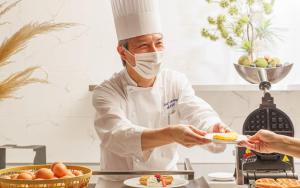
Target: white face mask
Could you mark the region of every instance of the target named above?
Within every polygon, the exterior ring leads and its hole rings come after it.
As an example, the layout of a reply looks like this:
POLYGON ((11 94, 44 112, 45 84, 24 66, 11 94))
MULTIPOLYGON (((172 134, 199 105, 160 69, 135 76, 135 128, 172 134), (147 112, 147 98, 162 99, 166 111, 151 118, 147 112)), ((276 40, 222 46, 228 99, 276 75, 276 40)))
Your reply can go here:
POLYGON ((134 54, 134 55, 130 52, 127 50, 126 50, 130 55, 134 56, 136 65, 134 66, 127 62, 139 75, 146 79, 151 79, 157 76, 160 71, 163 59, 164 53, 164 51, 151 52, 134 54))

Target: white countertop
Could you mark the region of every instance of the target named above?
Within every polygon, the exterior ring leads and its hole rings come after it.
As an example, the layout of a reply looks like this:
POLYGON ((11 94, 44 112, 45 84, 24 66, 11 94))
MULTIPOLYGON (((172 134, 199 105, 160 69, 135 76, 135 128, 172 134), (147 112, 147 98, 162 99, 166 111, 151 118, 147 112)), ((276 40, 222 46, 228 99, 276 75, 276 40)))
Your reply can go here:
MULTIPOLYGON (((239 85, 235 84, 230 85, 228 84, 193 84, 193 88, 197 91, 259 91, 259 85, 255 84, 243 84, 239 85)), ((285 85, 273 84, 271 90, 276 92, 279 91, 300 91, 300 84, 290 85, 285 85)))
MULTIPOLYGON (((259 91, 259 85, 257 84, 193 84, 193 88, 197 91, 259 91)), ((300 84, 286 85, 273 84, 271 90, 272 91, 300 91, 300 84)), ((89 91, 93 91, 96 86, 97 85, 92 84, 90 85, 89 86, 89 91)))
MULTIPOLYGON (((202 188, 202 187, 198 185, 198 180, 204 177, 209 186, 209 188, 246 188, 249 186, 245 185, 241 186, 236 184, 235 181, 228 181, 224 182, 216 181, 210 181, 208 177, 207 176, 208 173, 213 172, 232 172, 233 174, 234 168, 234 163, 202 163, 193 163, 192 166, 195 172, 195 181, 190 181, 190 184, 184 188, 192 188, 196 187, 198 188, 202 188)), ((127 188, 127 187, 123 185, 123 181, 110 181, 104 180, 98 176, 92 176, 90 180, 90 186, 88 187, 95 188, 102 188, 106 187, 119 188, 127 188)), ((75 163, 74 165, 81 165, 90 167, 92 170, 96 171, 100 169, 99 165, 92 163, 94 164, 78 164, 75 163)), ((182 169, 183 168, 183 164, 179 163, 177 168, 182 169)), ((8 165, 11 166, 15 166, 16 164, 12 165, 8 165)), ((21 164, 24 165, 26 164, 21 164)))
MULTIPOLYGON (((121 181, 107 181, 100 178, 98 178, 97 181, 96 185, 94 185, 94 188, 102 188, 106 187, 119 188, 127 188, 127 186, 124 186, 123 182, 121 181)), ((208 184, 209 188, 246 188, 249 186, 245 185, 235 185, 237 184, 233 181, 227 182, 218 182, 206 181, 208 184)), ((202 187, 199 182, 201 182, 201 177, 197 178, 194 179, 196 180, 191 180, 189 185, 188 185, 182 188, 208 188, 206 187, 202 187)))
MULTIPOLYGON (((196 180, 202 177, 204 177, 209 185, 210 188, 246 188, 249 186, 247 185, 237 185, 235 181, 211 181, 208 177, 207 175, 212 172, 228 172, 232 173, 234 172, 235 164, 233 163, 192 163, 192 166, 195 172, 195 178, 196 180)), ((108 186, 109 187, 119 188, 118 187, 124 188, 123 183, 122 181, 117 182, 113 182, 105 181, 96 176, 93 176, 90 182, 90 183, 94 183, 98 185, 94 188, 100 188, 108 186)), ((300 172, 300 165, 299 163, 295 163, 296 172, 300 172)), ((194 188, 191 185, 186 187, 187 188, 194 188)), ((178 165, 180 169, 182 168, 182 164, 178 165)), ((96 170, 95 168, 92 169, 96 170)))
MULTIPOLYGON (((197 180, 203 176, 206 180, 210 188, 246 188, 249 186, 247 185, 237 185, 235 181, 212 181, 208 178, 208 174, 214 172, 225 172, 234 173, 235 163, 192 163, 192 168, 194 169, 195 173, 195 180, 197 180)), ((123 181, 116 181, 114 182, 110 181, 106 181, 102 179, 97 176, 92 176, 90 180, 91 188, 98 188, 109 187, 116 188, 121 187, 119 188, 124 188, 123 181)), ((99 164, 93 163, 72 163, 70 164, 77 165, 81 165, 90 167, 92 170, 96 171, 100 169, 99 164)), ((295 171, 299 173, 300 171, 300 163, 295 162, 295 171)), ((15 164, 8 164, 7 167, 28 165, 30 164, 19 164, 13 163, 15 164)), ((183 169, 183 164, 179 162, 178 167, 179 169, 183 169)), ((191 182, 191 185, 190 185, 185 188, 193 188, 195 183, 191 182)))

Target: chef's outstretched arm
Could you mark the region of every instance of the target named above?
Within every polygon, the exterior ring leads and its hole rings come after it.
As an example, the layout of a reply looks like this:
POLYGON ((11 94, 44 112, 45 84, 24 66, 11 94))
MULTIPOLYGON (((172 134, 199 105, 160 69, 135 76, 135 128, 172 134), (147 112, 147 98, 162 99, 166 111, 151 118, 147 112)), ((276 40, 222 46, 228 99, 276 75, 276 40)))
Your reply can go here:
POLYGON ((195 95, 194 89, 188 80, 185 75, 182 74, 178 80, 178 85, 180 93, 179 92, 178 106, 179 114, 181 119, 186 120, 190 124, 202 130, 209 132, 228 132, 230 131, 229 127, 224 124, 221 120, 218 115, 214 110, 207 102, 195 95))
MULTIPOLYGON (((178 107, 180 118, 187 121, 191 125, 193 125, 199 129, 208 132, 231 132, 230 128, 222 122, 218 115, 209 104, 200 98, 196 96, 191 84, 186 77, 182 74, 183 75, 179 75, 178 83, 179 91, 178 107)), ((207 145, 207 149, 212 152, 216 153, 225 151, 226 146, 212 143, 207 145)))
POLYGON ((277 134, 273 132, 266 130, 261 130, 256 133, 256 134, 252 136, 246 141, 241 142, 240 144, 241 146, 245 146, 253 150, 263 153, 272 153, 274 152, 279 153, 286 154, 291 156, 300 157, 300 139, 295 138, 277 134))
POLYGON ((128 120, 123 110, 121 109, 119 96, 114 93, 114 91, 108 88, 102 88, 106 86, 96 88, 93 97, 93 104, 96 110, 95 129, 101 141, 101 146, 118 155, 124 157, 135 157, 142 161, 147 160, 153 148, 176 142, 188 147, 198 144, 204 144, 210 142, 200 136, 207 133, 203 131, 198 131, 195 127, 184 125, 175 125, 171 127, 156 129, 150 129, 134 124, 128 120))
POLYGON ((194 146, 197 145, 201 145, 210 143, 210 141, 203 138, 203 136, 207 133, 204 131, 200 130, 193 126, 189 125, 184 125, 178 124, 180 125, 174 125, 167 127, 159 129, 151 129, 145 130, 143 131, 141 140, 142 142, 142 147, 143 151, 145 151, 153 149, 160 146, 173 143, 177 143, 189 148, 194 146))

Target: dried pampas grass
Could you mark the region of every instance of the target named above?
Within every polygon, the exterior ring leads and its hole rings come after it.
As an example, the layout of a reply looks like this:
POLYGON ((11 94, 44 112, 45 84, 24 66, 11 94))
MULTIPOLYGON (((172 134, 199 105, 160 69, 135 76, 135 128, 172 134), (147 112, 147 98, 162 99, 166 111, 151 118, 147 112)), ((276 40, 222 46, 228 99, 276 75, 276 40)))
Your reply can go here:
POLYGON ((34 72, 41 67, 31 67, 22 71, 14 73, 4 80, 0 82, 0 100, 2 100, 8 98, 14 98, 11 94, 22 87, 29 84, 38 83, 48 83, 47 78, 45 79, 33 78, 31 77, 34 72))
MULTIPOLYGON (((9 64, 9 60, 12 56, 21 51, 25 48, 28 41, 38 35, 48 33, 48 32, 70 27, 76 25, 71 23, 58 23, 44 22, 42 23, 31 23, 24 26, 11 36, 3 41, 0 45, 0 68, 5 65, 9 64)), ((38 83, 47 83, 47 79, 41 79, 32 77, 32 75, 39 67, 33 66, 35 67, 30 67, 22 71, 14 73, 4 80, 0 81, 0 100, 10 98, 14 98, 12 94, 17 90, 29 84, 38 83)), ((6 6, 7 2, 0 3, 0 18, 21 2, 23 0, 18 0, 6 6)), ((2 23, 2 25, 6 23, 2 23)))
MULTIPOLYGON (((19 0, 17 1, 12 3, 2 10, 0 12, 0 17, 1 17, 6 14, 10 10, 16 6, 18 5, 16 4, 18 4, 23 0, 19 0)), ((0 4, 0 8, 1 8, 7 3, 5 2, 4 2, 0 4)))
POLYGON ((42 23, 34 23, 28 24, 24 26, 20 29, 17 32, 7 39, 5 39, 0 47, 0 67, 5 65, 9 63, 7 60, 13 55, 19 52, 25 48, 26 47, 26 43, 31 39, 36 36, 42 34, 52 31, 73 26, 75 24, 63 23, 51 23, 46 22, 42 23))

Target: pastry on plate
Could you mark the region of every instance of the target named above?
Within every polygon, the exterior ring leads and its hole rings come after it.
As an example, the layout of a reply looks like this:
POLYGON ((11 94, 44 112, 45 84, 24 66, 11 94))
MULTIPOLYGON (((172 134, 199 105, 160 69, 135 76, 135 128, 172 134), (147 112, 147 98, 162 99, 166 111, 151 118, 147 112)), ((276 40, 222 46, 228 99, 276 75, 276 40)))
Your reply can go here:
POLYGON ((300 181, 295 179, 283 178, 278 178, 276 181, 285 188, 300 188, 300 181))
POLYGON ((168 185, 172 184, 173 180, 173 178, 172 176, 156 174, 155 175, 145 176, 141 176, 139 179, 140 184, 149 187, 166 187, 168 185))
POLYGON ((236 132, 230 132, 228 133, 214 133, 213 138, 213 139, 217 140, 232 141, 237 140, 238 136, 236 132))
POLYGON ((262 178, 255 181, 255 187, 258 188, 283 188, 283 186, 278 183, 275 179, 269 178, 262 178))
POLYGON ((266 178, 261 178, 263 179, 259 179, 255 181, 256 188, 300 188, 300 181, 295 179, 283 178, 279 178, 275 180, 276 179, 266 178))

